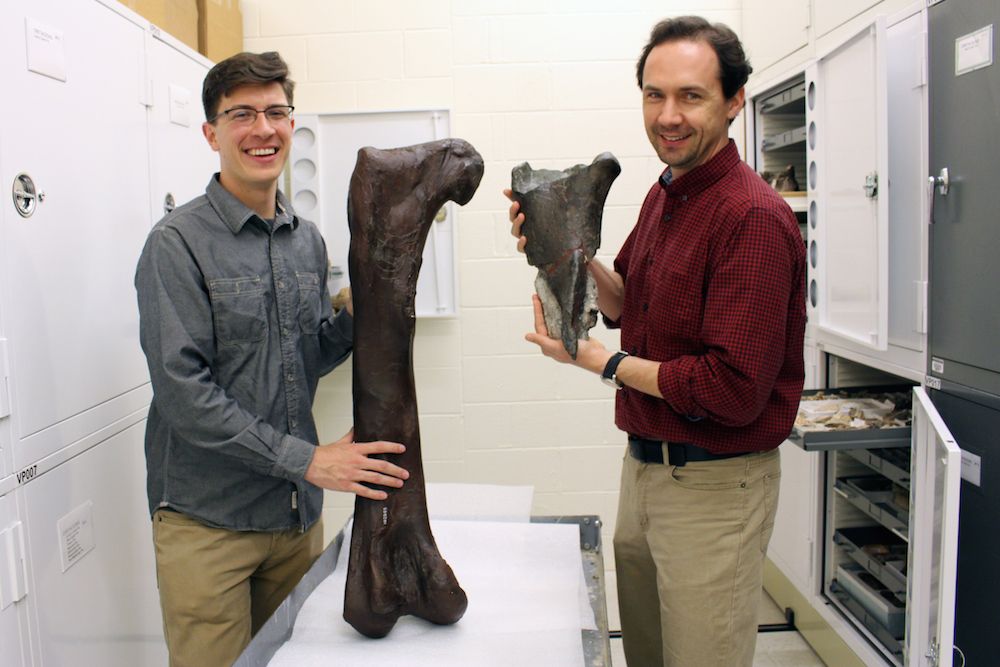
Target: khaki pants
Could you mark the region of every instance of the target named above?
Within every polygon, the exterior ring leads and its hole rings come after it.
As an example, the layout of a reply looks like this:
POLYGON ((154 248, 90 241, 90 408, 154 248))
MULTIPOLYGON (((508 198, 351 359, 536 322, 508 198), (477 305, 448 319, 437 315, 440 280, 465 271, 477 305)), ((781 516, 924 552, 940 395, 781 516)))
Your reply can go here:
POLYGON ((237 659, 252 637, 291 591, 322 550, 322 529, 319 521, 305 533, 294 530, 275 533, 231 531, 207 526, 183 514, 168 510, 157 510, 153 517, 153 533, 160 600, 171 667, 229 667, 237 659))
POLYGON ((624 456, 619 507, 614 544, 624 649, 628 664, 633 667, 750 667, 753 663, 764 558, 773 527, 780 477, 780 458, 777 450, 733 458, 689 463, 684 467, 641 463, 628 454, 624 456))

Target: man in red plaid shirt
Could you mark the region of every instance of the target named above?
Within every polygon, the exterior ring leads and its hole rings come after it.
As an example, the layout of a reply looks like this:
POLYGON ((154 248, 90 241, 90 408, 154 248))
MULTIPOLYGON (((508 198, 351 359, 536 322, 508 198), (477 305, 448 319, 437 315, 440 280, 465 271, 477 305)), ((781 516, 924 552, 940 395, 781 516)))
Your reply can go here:
MULTIPOLYGON (((647 195, 636 224, 610 269, 594 260, 589 267, 597 283, 599 305, 608 327, 620 327, 622 351, 612 352, 595 340, 580 341, 576 360, 571 359, 558 339, 548 336, 537 295, 534 299, 536 332, 526 335, 549 357, 587 369, 617 387, 616 424, 629 435, 629 449, 624 458, 614 546, 625 653, 630 666, 750 666, 753 661, 763 564, 776 510, 780 472, 778 446, 790 433, 804 379, 802 347, 805 323, 805 250, 794 215, 779 195, 742 162, 727 129, 744 106, 744 85, 752 71, 738 38, 728 27, 696 17, 679 17, 656 24, 636 66, 646 129, 651 145, 667 167, 647 195)), ((509 211, 520 250, 528 240, 519 232, 524 219, 515 202, 509 211)))

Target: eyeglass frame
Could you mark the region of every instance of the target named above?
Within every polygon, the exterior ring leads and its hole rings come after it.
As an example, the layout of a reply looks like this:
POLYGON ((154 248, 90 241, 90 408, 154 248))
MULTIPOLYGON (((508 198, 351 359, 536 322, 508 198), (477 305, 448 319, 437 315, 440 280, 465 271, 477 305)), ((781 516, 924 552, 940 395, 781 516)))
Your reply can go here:
MULTIPOLYGON (((254 111, 254 116, 249 125, 255 124, 259 114, 264 113, 267 119, 266 113, 270 110, 275 109, 288 109, 288 114, 286 120, 290 120, 295 108, 293 105, 270 105, 263 109, 259 109, 246 105, 238 105, 221 111, 211 118, 206 120, 209 123, 215 123, 221 116, 226 116, 228 121, 233 122, 227 115, 233 111, 254 111)), ((273 122, 269 118, 268 123, 273 122)))

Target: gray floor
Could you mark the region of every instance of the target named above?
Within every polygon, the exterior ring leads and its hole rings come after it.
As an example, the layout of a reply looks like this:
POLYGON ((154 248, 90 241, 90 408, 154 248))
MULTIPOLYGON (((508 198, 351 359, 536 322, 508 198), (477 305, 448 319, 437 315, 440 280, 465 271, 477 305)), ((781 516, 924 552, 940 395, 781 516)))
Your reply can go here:
MULTIPOLYGON (((764 632, 758 635, 754 667, 826 667, 804 640, 798 632, 764 632)), ((783 613, 766 593, 762 593, 760 617, 759 623, 785 623, 783 613)), ((620 639, 612 639, 611 644, 612 667, 625 667, 626 664, 620 639)))

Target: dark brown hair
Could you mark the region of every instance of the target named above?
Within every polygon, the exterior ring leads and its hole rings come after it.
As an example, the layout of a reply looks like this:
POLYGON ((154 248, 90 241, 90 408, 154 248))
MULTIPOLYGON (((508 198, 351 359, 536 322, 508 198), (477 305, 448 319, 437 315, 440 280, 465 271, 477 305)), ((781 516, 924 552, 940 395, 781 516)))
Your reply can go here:
POLYGON ((294 81, 290 80, 288 66, 278 53, 273 51, 258 54, 246 52, 239 53, 219 62, 206 75, 203 86, 202 98, 206 119, 212 119, 218 112, 218 107, 220 99, 240 86, 250 84, 264 84, 276 82, 281 84, 289 105, 293 104, 294 81))
POLYGON ((702 17, 694 16, 683 16, 664 20, 655 25, 650 34, 649 41, 644 47, 637 64, 636 72, 639 87, 642 88, 644 67, 649 54, 655 47, 666 42, 681 40, 704 40, 714 49, 720 64, 719 76, 725 98, 730 100, 746 82, 753 70, 745 55, 741 42, 735 33, 727 25, 720 23, 712 24, 702 17))

